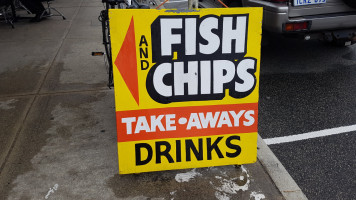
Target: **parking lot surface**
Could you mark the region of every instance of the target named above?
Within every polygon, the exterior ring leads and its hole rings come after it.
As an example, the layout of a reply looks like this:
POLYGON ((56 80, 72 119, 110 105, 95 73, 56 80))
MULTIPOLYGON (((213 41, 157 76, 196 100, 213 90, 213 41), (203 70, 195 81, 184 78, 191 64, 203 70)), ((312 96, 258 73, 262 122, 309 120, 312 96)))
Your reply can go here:
POLYGON ((340 47, 331 46, 318 41, 304 41, 273 36, 265 34, 262 49, 262 63, 261 70, 259 134, 265 139, 292 135, 305 134, 302 140, 286 143, 273 144, 269 146, 301 188, 309 199, 354 199, 356 195, 355 185, 356 147, 356 133, 355 129, 356 117, 356 46, 340 47), (335 135, 306 139, 306 136, 311 136, 316 131, 322 131, 323 135, 329 130, 335 135), (349 131, 341 131, 352 125, 349 131))

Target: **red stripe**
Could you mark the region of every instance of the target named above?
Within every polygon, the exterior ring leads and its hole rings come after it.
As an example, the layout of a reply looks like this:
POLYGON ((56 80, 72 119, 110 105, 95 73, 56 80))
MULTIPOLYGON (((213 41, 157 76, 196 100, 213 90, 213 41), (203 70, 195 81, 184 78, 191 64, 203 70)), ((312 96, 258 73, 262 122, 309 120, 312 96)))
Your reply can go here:
MULTIPOLYGON (((127 111, 120 111, 116 112, 117 120, 117 136, 118 142, 146 140, 189 137, 216 135, 239 133, 257 132, 258 103, 253 103, 249 104, 220 105, 206 106, 184 107, 150 109, 127 111), (199 129, 194 125, 189 131, 187 128, 188 123, 182 124, 179 123, 179 119, 185 117, 189 122, 189 118, 196 113, 203 113, 204 117, 206 117, 208 112, 212 112, 212 116, 217 116, 217 121, 215 127, 208 126, 207 128, 203 128, 202 122, 199 117, 197 122, 202 127, 199 129), (151 116, 159 117, 160 115, 164 115, 161 120, 164 130, 160 130, 156 125, 156 131, 152 131, 151 120, 151 116), (175 117, 170 120, 175 123, 170 126, 175 126, 175 130, 167 130, 166 119, 167 119, 166 115, 175 115, 175 117), (135 133, 138 117, 140 117, 141 125, 147 121, 148 127, 144 130, 137 129, 138 133, 135 133), (131 130, 132 134, 128 134, 128 130, 127 123, 122 122, 132 117, 135 117, 134 122, 131 123, 132 128, 131 130), (240 126, 235 126, 235 120, 230 112, 233 111, 237 114, 240 112, 244 114, 237 120, 240 126), (232 127, 230 127, 225 123, 221 127, 217 127, 219 123, 223 122, 223 115, 226 117, 225 122, 231 121, 232 127), (246 124, 247 122, 251 122, 247 114, 248 110, 251 115, 250 115, 254 120, 254 124, 246 124), (254 114, 250 113, 254 112, 254 114)), ((195 115, 199 116, 199 114, 195 115)))

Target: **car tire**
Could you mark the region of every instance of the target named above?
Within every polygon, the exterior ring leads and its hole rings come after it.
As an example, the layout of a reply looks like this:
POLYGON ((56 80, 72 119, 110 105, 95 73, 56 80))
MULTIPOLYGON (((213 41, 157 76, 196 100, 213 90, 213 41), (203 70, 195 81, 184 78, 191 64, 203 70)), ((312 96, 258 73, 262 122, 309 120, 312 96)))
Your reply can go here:
POLYGON ((356 1, 354 0, 343 0, 345 4, 353 8, 356 8, 356 1))

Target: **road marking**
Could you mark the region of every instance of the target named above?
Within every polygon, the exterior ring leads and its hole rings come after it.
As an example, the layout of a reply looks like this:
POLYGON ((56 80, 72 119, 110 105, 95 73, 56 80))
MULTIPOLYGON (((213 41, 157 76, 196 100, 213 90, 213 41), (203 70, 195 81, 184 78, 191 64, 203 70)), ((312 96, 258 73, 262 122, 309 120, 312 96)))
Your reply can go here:
POLYGON ((288 136, 278 137, 274 138, 270 138, 264 139, 264 140, 267 145, 276 144, 285 143, 303 140, 314 138, 327 136, 356 131, 356 125, 352 125, 350 126, 344 126, 336 128, 328 129, 306 133, 288 136))

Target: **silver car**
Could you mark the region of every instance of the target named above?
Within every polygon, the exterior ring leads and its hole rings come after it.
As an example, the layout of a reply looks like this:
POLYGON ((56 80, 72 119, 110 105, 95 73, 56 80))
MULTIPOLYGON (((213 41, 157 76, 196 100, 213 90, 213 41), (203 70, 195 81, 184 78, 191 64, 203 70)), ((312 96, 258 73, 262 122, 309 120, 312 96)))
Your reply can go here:
MULTIPOLYGON (((268 31, 274 33, 282 34, 287 36, 300 37, 306 40, 313 39, 320 39, 340 45, 349 45, 356 42, 356 0, 223 0, 227 5, 233 7, 237 7, 241 6, 246 7, 263 7, 263 27, 264 31, 268 31)), ((204 1, 214 2, 217 6, 217 0, 203 0, 199 3, 204 7, 204 1)))

